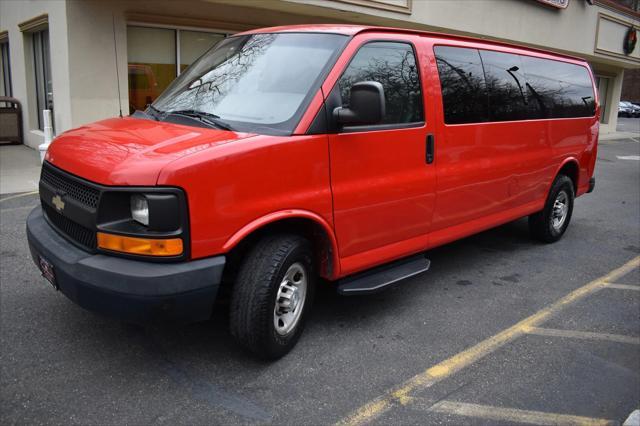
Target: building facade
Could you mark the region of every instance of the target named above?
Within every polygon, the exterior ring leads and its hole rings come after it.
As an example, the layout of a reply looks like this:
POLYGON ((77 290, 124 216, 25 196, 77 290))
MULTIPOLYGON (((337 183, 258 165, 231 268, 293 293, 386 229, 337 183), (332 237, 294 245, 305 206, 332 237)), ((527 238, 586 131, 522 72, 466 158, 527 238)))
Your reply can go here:
POLYGON ((602 132, 615 131, 617 110, 625 70, 640 68, 640 45, 630 52, 625 50, 625 41, 632 29, 640 27, 639 0, 478 0, 474 1, 432 0, 65 0, 0 0, 0 37, 1 57, 0 96, 11 95, 22 102, 25 143, 34 148, 43 141, 42 109, 52 109, 55 133, 90 122, 143 108, 155 99, 168 84, 209 47, 230 34, 258 27, 310 23, 352 23, 400 27, 465 35, 535 47, 581 57, 588 60, 596 76, 602 107, 602 132))

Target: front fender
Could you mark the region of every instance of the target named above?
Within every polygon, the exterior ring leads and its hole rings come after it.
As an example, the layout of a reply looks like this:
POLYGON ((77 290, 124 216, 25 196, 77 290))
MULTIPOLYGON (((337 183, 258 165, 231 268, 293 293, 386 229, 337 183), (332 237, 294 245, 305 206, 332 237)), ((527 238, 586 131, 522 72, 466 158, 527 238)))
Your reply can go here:
POLYGON ((340 265, 337 241, 332 227, 322 216, 310 211, 299 209, 287 209, 268 214, 252 221, 233 234, 223 245, 223 251, 227 252, 233 249, 234 247, 251 234, 271 224, 289 219, 306 219, 311 221, 322 228, 331 246, 331 255, 333 267, 331 272, 331 276, 326 277, 332 279, 338 277, 340 273, 340 265))

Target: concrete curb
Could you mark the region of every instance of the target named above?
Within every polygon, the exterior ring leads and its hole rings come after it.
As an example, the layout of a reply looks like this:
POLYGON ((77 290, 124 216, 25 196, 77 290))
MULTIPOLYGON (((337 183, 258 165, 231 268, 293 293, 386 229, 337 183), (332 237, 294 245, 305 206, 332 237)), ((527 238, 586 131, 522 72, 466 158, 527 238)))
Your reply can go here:
POLYGON ((599 141, 605 141, 625 139, 633 139, 638 142, 640 138, 640 133, 632 132, 613 132, 609 133, 599 134, 599 141))

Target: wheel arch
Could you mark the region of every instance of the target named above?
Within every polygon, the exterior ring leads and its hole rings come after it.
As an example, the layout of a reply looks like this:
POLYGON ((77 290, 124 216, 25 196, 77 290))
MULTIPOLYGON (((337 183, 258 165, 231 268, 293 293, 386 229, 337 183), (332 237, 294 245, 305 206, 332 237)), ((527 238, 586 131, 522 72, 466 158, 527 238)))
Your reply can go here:
POLYGON ((340 269, 337 241, 331 225, 318 214, 306 210, 290 209, 271 213, 254 220, 243 227, 230 237, 223 246, 223 250, 228 253, 231 261, 241 258, 245 251, 260 237, 271 232, 288 232, 303 235, 311 241, 315 250, 318 269, 322 277, 328 279, 334 279, 339 275, 340 269))
POLYGON ((571 157, 564 160, 554 175, 554 179, 559 175, 564 175, 568 177, 572 180, 574 187, 574 191, 577 196, 579 185, 579 181, 580 169, 578 159, 571 157))

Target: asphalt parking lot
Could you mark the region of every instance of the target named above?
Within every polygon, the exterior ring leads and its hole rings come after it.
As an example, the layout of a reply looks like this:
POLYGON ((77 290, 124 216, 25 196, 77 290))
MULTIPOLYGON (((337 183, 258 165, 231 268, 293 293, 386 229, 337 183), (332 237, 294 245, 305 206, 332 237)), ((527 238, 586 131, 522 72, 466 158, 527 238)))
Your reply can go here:
POLYGON ((618 117, 617 127, 617 131, 622 132, 633 132, 640 133, 640 118, 618 117))
POLYGON ((276 363, 259 362, 239 349, 230 338, 223 307, 208 322, 182 327, 146 328, 125 324, 84 311, 53 290, 32 264, 25 239, 24 222, 29 210, 38 203, 37 195, 3 196, 0 203, 0 424, 217 424, 256 423, 289 424, 369 423, 384 424, 510 424, 521 422, 544 424, 621 423, 640 403, 640 178, 640 143, 632 139, 600 143, 596 191, 577 199, 572 222, 563 240, 549 246, 530 241, 524 219, 430 251, 431 270, 386 292, 372 296, 342 298, 327 289, 321 291, 305 333, 292 353, 276 363))

